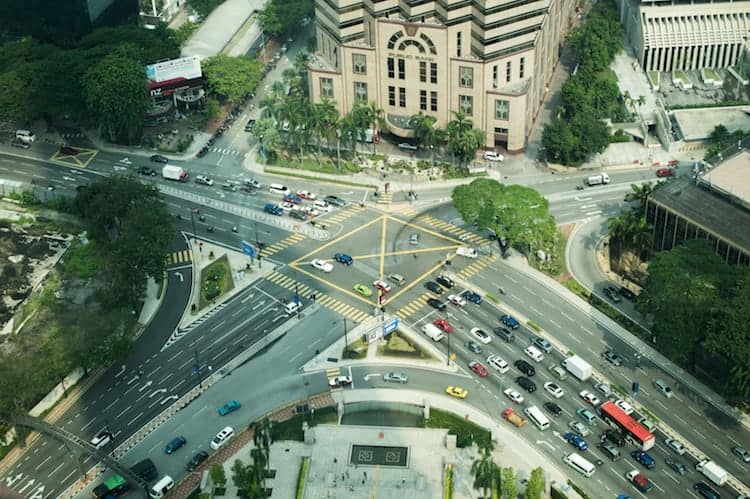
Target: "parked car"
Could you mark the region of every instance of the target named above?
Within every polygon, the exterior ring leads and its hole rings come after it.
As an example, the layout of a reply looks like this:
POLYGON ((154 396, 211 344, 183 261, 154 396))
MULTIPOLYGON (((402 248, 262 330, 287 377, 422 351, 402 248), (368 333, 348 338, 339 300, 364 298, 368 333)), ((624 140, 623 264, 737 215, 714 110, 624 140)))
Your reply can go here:
POLYGON ((439 275, 436 279, 437 283, 438 283, 448 289, 452 288, 455 284, 453 280, 444 275, 439 275))
POLYGON ((619 303, 621 300, 618 290, 613 286, 608 286, 604 288, 604 293, 611 301, 615 303, 619 303))
POLYGON ((500 162, 504 161, 504 157, 503 155, 493 151, 488 151, 484 153, 483 158, 486 160, 491 161, 495 161, 500 162))
POLYGON ((446 304, 442 301, 438 299, 434 298, 427 298, 427 303, 434 308, 440 311, 445 310, 446 308, 446 304))
POLYGON ((633 291, 628 288, 624 286, 619 287, 619 292, 622 297, 630 301, 634 301, 637 297, 637 296, 633 291))
POLYGON ((438 295, 440 295, 443 293, 443 289, 436 283, 432 281, 427 281, 424 286, 430 291, 438 295))
POLYGON ((208 453, 205 451, 200 451, 194 455, 189 462, 185 466, 186 471, 193 471, 209 457, 208 453))

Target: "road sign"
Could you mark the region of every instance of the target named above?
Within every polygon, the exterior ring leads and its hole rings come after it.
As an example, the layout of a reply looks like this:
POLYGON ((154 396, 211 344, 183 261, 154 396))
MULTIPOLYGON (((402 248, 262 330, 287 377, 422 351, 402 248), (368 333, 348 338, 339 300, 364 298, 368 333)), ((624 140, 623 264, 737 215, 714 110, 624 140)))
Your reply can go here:
POLYGON ((394 317, 394 318, 390 320, 383 325, 383 334, 384 338, 386 336, 397 329, 399 324, 398 321, 398 317, 394 317))
POLYGON ((253 258, 256 256, 256 249, 252 244, 247 241, 243 240, 241 244, 242 246, 242 252, 253 258))

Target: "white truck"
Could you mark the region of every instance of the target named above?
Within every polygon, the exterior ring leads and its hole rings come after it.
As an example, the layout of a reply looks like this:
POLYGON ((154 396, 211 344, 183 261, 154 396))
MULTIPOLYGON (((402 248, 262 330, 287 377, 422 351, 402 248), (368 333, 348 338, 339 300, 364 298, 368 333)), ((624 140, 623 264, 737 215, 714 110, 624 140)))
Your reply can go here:
POLYGON ((434 341, 439 341, 444 338, 444 334, 439 328, 432 324, 425 324, 422 328, 423 333, 434 341))
POLYGON ((728 481, 728 472, 713 461, 709 460, 704 460, 696 463, 696 470, 702 473, 707 478, 718 486, 722 486, 728 481))
POLYGON ((574 355, 565 359, 561 363, 562 366, 575 377, 581 381, 586 381, 592 376, 593 372, 592 368, 590 365, 577 355, 574 355))
POLYGON ((610 179, 607 173, 601 173, 601 174, 589 176, 586 180, 586 185, 591 186, 608 184, 610 183, 610 179))
POLYGON ((162 170, 162 174, 165 179, 178 181, 183 182, 187 182, 189 178, 188 173, 182 168, 177 166, 171 165, 165 165, 162 170))
POLYGON ((463 256, 469 258, 477 258, 478 254, 477 250, 475 248, 465 247, 459 247, 457 248, 456 249, 456 254, 460 256, 463 256))

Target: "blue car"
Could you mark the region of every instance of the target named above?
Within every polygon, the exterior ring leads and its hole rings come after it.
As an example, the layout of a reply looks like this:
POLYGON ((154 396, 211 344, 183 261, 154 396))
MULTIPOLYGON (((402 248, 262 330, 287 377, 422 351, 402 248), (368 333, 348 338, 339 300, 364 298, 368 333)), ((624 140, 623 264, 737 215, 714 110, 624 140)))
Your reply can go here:
POLYGON ((294 204, 301 204, 302 202, 302 198, 298 196, 291 194, 285 194, 283 198, 285 202, 286 201, 290 202, 294 204))
POLYGON ((518 329, 520 325, 518 321, 512 316, 507 314, 506 314, 502 316, 501 315, 500 320, 503 324, 512 329, 518 329))
POLYGON ((276 205, 272 204, 269 203, 264 206, 264 212, 275 215, 280 216, 282 216, 284 212, 282 208, 276 205))
POLYGON ((574 433, 568 432, 563 435, 563 437, 567 442, 580 451, 584 451, 588 449, 588 446, 584 439, 574 433))
POLYGON ((655 462, 653 458, 645 452, 641 450, 631 452, 631 457, 644 466, 648 469, 651 469, 655 467, 655 462))
POLYGON ((218 410, 219 415, 224 416, 230 413, 235 411, 241 407, 241 403, 236 400, 230 400, 221 407, 218 410))
POLYGON ((468 290, 463 292, 463 298, 470 302, 477 304, 481 304, 482 300, 481 296, 476 293, 468 290))
POLYGON ((173 453, 186 444, 186 440, 184 436, 179 436, 173 438, 164 448, 165 453, 169 455, 173 453))
POLYGON ((338 262, 348 266, 352 264, 354 259, 350 256, 346 254, 341 253, 337 253, 333 256, 334 260, 338 262))

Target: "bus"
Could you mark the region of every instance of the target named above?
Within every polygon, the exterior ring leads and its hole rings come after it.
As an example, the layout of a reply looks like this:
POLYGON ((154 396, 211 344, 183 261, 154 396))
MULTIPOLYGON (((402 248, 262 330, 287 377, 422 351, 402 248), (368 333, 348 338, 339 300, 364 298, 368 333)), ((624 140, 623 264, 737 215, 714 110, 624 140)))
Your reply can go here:
POLYGON ((620 430, 624 434, 625 438, 640 446, 641 450, 646 451, 652 448, 655 443, 655 438, 653 434, 618 407, 612 401, 607 401, 599 406, 599 410, 602 417, 609 425, 620 430))
POLYGON ((563 461, 576 471, 587 477, 591 477, 595 470, 595 466, 590 462, 586 459, 576 453, 571 453, 563 457, 563 461))
POLYGON ((100 499, 111 497, 116 497, 124 495, 131 489, 126 479, 119 475, 113 475, 93 490, 93 497, 100 499))

